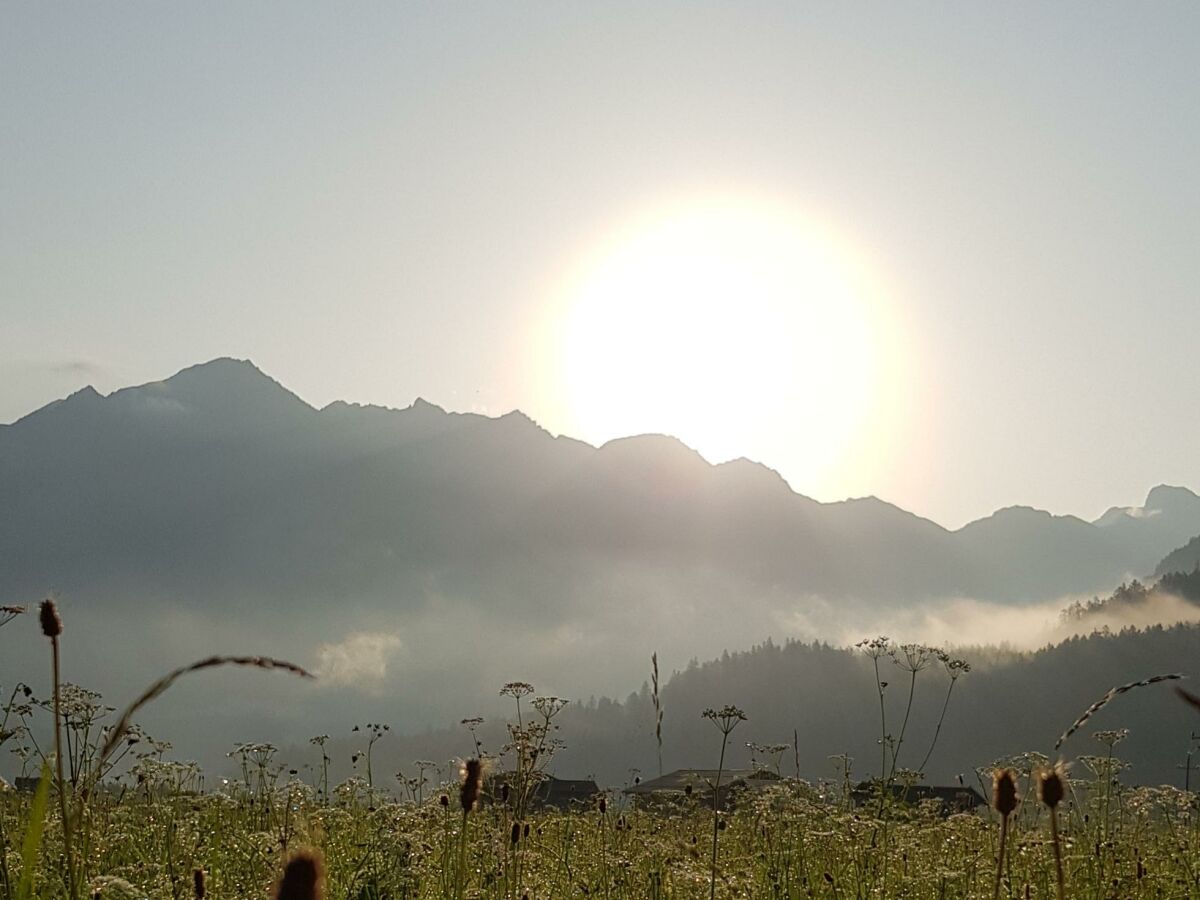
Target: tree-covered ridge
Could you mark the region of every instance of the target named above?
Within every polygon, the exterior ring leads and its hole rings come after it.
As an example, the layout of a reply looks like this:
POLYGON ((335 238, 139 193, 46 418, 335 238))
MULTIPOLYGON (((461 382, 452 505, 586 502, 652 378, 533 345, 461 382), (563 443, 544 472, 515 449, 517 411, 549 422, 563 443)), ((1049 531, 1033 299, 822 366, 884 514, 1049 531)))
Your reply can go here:
POLYGON ((1120 585, 1106 598, 1095 597, 1086 603, 1078 600, 1063 610, 1062 617, 1067 620, 1083 620, 1115 609, 1145 606, 1159 598, 1178 598, 1200 607, 1200 563, 1190 571, 1172 571, 1164 574, 1151 584, 1146 584, 1137 579, 1120 585))
MULTIPOLYGON (((1031 750, 1053 756, 1055 741, 1085 708, 1111 687, 1167 671, 1193 677, 1200 654, 1200 625, 1184 624, 1090 633, 1030 652, 998 646, 955 648, 949 655, 971 665, 955 686, 936 745, 925 761, 942 712, 950 676, 947 667, 935 662, 918 674, 905 740, 896 760, 898 769, 922 769, 926 784, 953 784, 959 775, 973 784, 976 769, 1031 750)), ((753 764, 756 746, 788 745, 781 768, 809 779, 831 778, 847 756, 853 778, 878 775, 880 755, 880 708, 872 660, 861 651, 822 642, 765 642, 748 651, 725 654, 709 662, 690 661, 661 685, 663 770, 712 767, 711 725, 702 718, 703 710, 734 703, 749 717, 731 748, 727 764, 740 769, 753 764)), ((659 774, 653 692, 648 683, 624 699, 574 698, 557 719, 565 746, 554 760, 554 774, 566 778, 593 776, 603 785, 622 785, 659 774)), ((1092 731, 1129 728, 1121 757, 1132 765, 1126 777, 1135 784, 1179 783, 1195 718, 1167 686, 1155 685, 1132 700, 1117 698, 1061 749, 1068 760, 1097 752, 1092 731)), ((503 721, 472 721, 471 731, 457 725, 419 735, 395 735, 380 748, 400 768, 415 759, 470 755, 477 737, 486 750, 500 748, 506 741, 503 721)), ((885 658, 880 668, 888 733, 896 740, 908 700, 909 672, 885 658)), ((997 633, 997 642, 1018 637, 997 633)))

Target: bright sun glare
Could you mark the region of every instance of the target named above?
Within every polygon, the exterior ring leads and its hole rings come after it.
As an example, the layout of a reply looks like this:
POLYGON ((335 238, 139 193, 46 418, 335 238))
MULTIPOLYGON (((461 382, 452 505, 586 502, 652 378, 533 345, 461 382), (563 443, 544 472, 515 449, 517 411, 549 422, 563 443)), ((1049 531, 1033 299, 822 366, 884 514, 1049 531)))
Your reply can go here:
POLYGON ((578 266, 567 286, 559 344, 563 398, 578 434, 596 442, 624 435, 658 431, 675 435, 715 462, 752 454, 752 448, 782 441, 790 445, 790 467, 816 478, 854 437, 870 408, 877 365, 876 338, 866 272, 837 241, 787 212, 761 205, 721 202, 689 205, 644 220, 618 234, 578 266))

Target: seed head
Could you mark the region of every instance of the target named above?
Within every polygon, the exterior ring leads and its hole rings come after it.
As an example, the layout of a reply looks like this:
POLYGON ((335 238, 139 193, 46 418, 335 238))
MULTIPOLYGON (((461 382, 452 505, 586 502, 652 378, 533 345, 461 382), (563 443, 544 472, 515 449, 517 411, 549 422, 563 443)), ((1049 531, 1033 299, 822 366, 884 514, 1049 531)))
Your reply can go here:
POLYGON ((993 807, 1001 816, 1006 817, 1015 811, 1018 801, 1016 778, 1012 768, 995 769, 993 777, 993 796, 992 803, 993 807))
POLYGON ((275 893, 275 900, 322 900, 324 888, 323 862, 319 852, 312 850, 303 850, 298 852, 288 861, 275 893))
POLYGON ((482 777, 482 761, 476 758, 466 760, 460 794, 460 803, 464 814, 469 813, 474 808, 479 796, 482 777))
POLYGON ((193 873, 194 895, 195 900, 203 900, 206 896, 206 887, 204 870, 200 868, 196 868, 193 873))
POLYGON ((62 621, 58 613, 56 605, 52 599, 48 598, 41 602, 39 612, 40 623, 44 635, 49 638, 55 638, 62 634, 63 628, 62 621))
POLYGON ((1044 805, 1051 809, 1055 809, 1065 796, 1065 773, 1061 764, 1041 771, 1038 778, 1038 790, 1039 798, 1044 805))

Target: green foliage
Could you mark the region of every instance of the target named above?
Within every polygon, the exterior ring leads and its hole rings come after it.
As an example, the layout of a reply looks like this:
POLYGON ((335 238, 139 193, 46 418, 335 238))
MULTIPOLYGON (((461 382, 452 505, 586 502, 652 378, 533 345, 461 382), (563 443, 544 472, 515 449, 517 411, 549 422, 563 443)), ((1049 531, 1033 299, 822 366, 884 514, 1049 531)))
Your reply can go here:
MULTIPOLYGON (((94 835, 81 880, 88 890, 115 897, 132 885, 133 895, 161 900, 189 895, 192 869, 206 869, 210 897, 265 897, 289 850, 316 845, 326 856, 330 898, 439 898, 454 894, 461 854, 465 857, 463 896, 515 900, 521 897, 698 898, 710 895, 711 855, 706 838, 713 810, 690 797, 651 810, 580 807, 567 812, 535 811, 514 831, 510 812, 500 804, 485 805, 471 815, 465 835, 462 815, 432 799, 424 803, 386 801, 372 807, 367 790, 342 791, 328 806, 318 790, 289 781, 260 791, 255 783, 234 782, 215 794, 178 788, 165 770, 143 778, 142 789, 97 795, 87 813, 94 835)), ((717 897, 991 897, 993 889, 999 823, 984 813, 946 815, 932 803, 891 809, 886 849, 880 839, 883 824, 868 807, 848 806, 831 786, 785 779, 767 790, 734 797, 734 809, 722 813, 721 854, 714 874, 717 897)), ((1069 897, 1183 897, 1200 891, 1200 832, 1193 795, 1169 788, 1128 788, 1119 782, 1120 763, 1106 751, 1092 775, 1080 770, 1060 813, 1069 897)), ((1044 897, 1054 892, 1054 864, 1044 809, 1028 799, 1034 757, 1013 759, 1025 801, 1011 819, 1002 897, 1044 897)), ((38 795, 7 793, 0 814, 27 838, 20 880, 46 899, 67 896, 61 871, 62 835, 44 780, 38 795)))
MULTIPOLYGON (((22 875, 16 892, 17 900, 27 900, 33 896, 34 875, 37 867, 39 851, 42 841, 50 786, 53 776, 48 762, 43 764, 41 775, 31 803, 25 825, 25 834, 21 853, 22 875)), ((8 848, 2 848, 6 854, 8 848)))

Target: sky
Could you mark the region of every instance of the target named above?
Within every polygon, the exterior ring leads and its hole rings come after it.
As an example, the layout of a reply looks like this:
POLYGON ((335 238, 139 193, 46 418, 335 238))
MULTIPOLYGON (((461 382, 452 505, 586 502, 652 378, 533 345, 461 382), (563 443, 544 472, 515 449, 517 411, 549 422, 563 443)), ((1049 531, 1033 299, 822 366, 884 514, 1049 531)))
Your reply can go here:
POLYGON ((219 356, 248 358, 315 406, 339 399, 404 407, 420 396, 449 409, 499 414, 518 407, 550 430, 598 442, 637 431, 671 431, 714 460, 744 455, 778 469, 798 491, 825 501, 873 494, 952 527, 1015 503, 1094 518, 1111 505, 1136 505, 1159 482, 1200 486, 1200 384, 1193 365, 1200 278, 1200 7, 1188 3, 928 4, 841 3, 363 4, 217 3, 196 4, 6 4, 0 17, 0 422, 9 422, 88 383, 106 392, 219 356))

